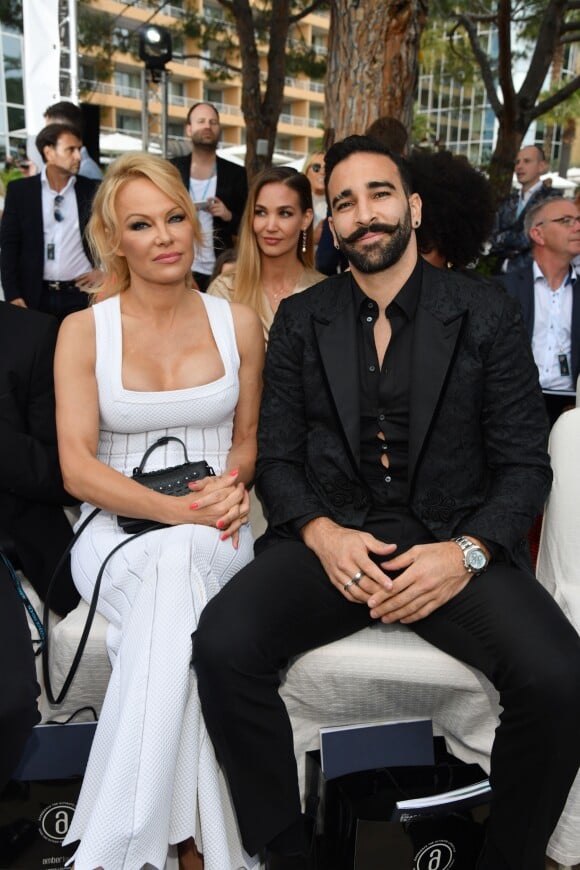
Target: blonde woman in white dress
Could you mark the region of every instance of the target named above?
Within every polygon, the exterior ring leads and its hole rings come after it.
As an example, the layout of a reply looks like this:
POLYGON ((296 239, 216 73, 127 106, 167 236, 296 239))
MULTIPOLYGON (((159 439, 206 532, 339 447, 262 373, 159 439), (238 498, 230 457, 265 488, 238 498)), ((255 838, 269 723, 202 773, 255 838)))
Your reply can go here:
MULTIPOLYGON (((242 850, 228 794, 200 715, 195 675, 191 667, 192 640, 203 605, 253 556, 246 487, 253 478, 263 355, 260 321, 251 309, 205 296, 191 289, 192 251, 199 231, 194 209, 176 170, 167 161, 141 154, 127 154, 110 167, 96 197, 90 230, 93 246, 106 274, 105 300, 69 318, 60 330, 55 365, 59 448, 65 486, 84 502, 81 520, 95 505, 103 509, 82 534, 71 556, 74 581, 85 600, 90 600, 99 567, 110 551, 127 535, 117 526, 117 515, 156 520, 168 526, 132 540, 107 563, 97 607, 109 622, 107 641, 113 669, 77 808, 66 842, 81 841, 74 858, 75 870, 134 870, 165 867, 169 851, 179 851, 179 867, 221 870, 254 866, 242 850), (186 444, 190 460, 206 460, 216 473, 192 486, 191 495, 169 496, 147 489, 129 478, 148 447, 165 435, 177 436, 186 444)), ((146 470, 174 466, 184 461, 181 445, 172 441, 152 453, 146 470)))

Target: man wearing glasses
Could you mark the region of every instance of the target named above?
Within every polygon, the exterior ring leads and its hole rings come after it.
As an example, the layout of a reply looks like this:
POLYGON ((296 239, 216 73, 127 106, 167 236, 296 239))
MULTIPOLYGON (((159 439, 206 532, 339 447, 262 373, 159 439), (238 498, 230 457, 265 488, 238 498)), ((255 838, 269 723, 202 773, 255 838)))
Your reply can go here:
POLYGON ((67 124, 49 124, 36 137, 36 146, 45 164, 38 175, 13 181, 8 185, 0 234, 2 283, 7 301, 55 315, 60 323, 68 313, 86 308, 89 300, 89 292, 99 282, 100 272, 94 267, 84 233, 98 181, 79 176, 82 141, 76 128, 67 124))
POLYGON ((552 425, 562 411, 575 403, 576 384, 580 369, 580 284, 577 271, 572 262, 580 252, 580 212, 574 202, 561 198, 554 198, 537 204, 527 211, 524 226, 532 247, 532 264, 505 275, 503 280, 509 293, 520 302, 524 319, 529 335, 549 418, 552 425))

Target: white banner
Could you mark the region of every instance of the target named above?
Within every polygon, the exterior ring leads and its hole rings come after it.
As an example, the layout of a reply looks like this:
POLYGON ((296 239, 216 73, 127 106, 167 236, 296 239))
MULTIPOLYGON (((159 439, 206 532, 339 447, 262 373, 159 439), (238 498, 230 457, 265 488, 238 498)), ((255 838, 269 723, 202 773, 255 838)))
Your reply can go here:
POLYGON ((47 107, 59 100, 60 96, 59 78, 60 56, 60 48, 58 0, 23 0, 24 65, 23 69, 26 128, 29 135, 35 136, 44 126, 43 116, 47 107))

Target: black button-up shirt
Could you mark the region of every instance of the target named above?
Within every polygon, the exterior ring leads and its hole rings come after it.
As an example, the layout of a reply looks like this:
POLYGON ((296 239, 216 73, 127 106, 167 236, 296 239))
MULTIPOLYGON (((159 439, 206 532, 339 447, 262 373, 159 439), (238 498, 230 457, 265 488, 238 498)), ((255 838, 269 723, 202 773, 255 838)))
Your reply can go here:
POLYGON ((415 317, 421 286, 422 266, 420 258, 410 277, 381 315, 377 303, 366 296, 353 279, 352 289, 357 321, 357 334, 360 398, 360 465, 361 475, 370 489, 373 505, 372 514, 377 518, 395 508, 407 508, 409 499, 408 464, 410 373, 415 317), (391 336, 382 364, 378 360, 374 336, 374 328, 379 316, 386 316, 391 325, 391 336))
MULTIPOLYGON (((363 528, 384 541, 396 543, 399 554, 415 544, 434 540, 432 534, 412 513, 409 507, 409 473, 408 464, 411 368, 416 308, 419 301, 423 270, 420 257, 412 274, 382 314, 374 301, 368 298, 352 279, 352 289, 355 309, 358 313, 357 336, 360 394, 360 472, 371 493, 371 506, 363 528), (386 316, 391 326, 391 337, 380 367, 374 337, 375 324, 379 316, 386 316)), ((371 555, 374 561, 380 563, 384 558, 371 555)))

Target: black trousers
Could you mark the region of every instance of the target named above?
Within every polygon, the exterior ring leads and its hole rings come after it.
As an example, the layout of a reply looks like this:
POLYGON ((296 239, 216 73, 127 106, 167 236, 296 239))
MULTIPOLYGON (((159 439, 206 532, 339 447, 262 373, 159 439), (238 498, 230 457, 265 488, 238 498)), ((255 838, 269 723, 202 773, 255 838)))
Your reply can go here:
POLYGON ((15 589, 5 564, 0 561, 0 793, 19 762, 20 756, 33 727, 40 720, 36 700, 41 690, 36 679, 33 650, 24 607, 15 589))
MULTIPOLYGON (((580 763, 580 638, 545 589, 531 576, 498 561, 481 577, 473 578, 458 596, 410 628, 432 644, 483 672, 498 689, 503 710, 490 758, 493 800, 481 870, 543 870, 547 841, 555 826, 580 763)), ((227 774, 245 849, 252 855, 297 820, 301 810, 290 720, 279 694, 280 671, 292 656, 350 634, 372 623, 366 606, 348 602, 330 583, 316 555, 299 541, 287 541, 266 550, 236 576, 204 609, 194 639, 194 659, 204 717, 219 759, 227 774)))
POLYGON ((551 428, 557 419, 563 411, 573 408, 575 405, 576 397, 573 395, 566 395, 562 396, 552 393, 543 393, 543 397, 545 403, 550 425, 551 428))

